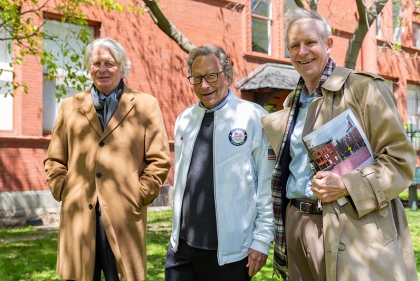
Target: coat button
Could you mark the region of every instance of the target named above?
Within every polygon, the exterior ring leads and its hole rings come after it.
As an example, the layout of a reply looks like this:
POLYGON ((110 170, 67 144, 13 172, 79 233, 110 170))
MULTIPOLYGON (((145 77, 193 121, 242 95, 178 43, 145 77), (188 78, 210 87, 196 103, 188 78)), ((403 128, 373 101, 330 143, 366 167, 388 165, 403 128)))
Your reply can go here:
POLYGON ((100 147, 102 147, 106 144, 102 141, 99 143, 100 147))
POLYGON ((101 173, 97 173, 96 176, 97 178, 101 178, 102 176, 102 174, 101 173))
POLYGON ((345 251, 346 249, 346 245, 342 243, 339 243, 338 250, 341 251, 345 251))
POLYGON ((93 205, 92 204, 88 204, 90 205, 88 206, 91 211, 93 209, 93 205))

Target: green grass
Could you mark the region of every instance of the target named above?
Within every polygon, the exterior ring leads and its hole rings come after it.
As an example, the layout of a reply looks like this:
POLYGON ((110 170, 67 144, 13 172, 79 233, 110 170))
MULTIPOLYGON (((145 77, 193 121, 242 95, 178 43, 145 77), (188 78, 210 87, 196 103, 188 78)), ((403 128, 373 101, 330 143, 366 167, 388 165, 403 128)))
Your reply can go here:
POLYGON ((415 210, 415 211, 408 209, 406 209, 407 218, 409 223, 409 227, 411 235, 413 246, 415 252, 415 256, 417 268, 417 274, 420 281, 420 210, 415 210))
MULTIPOLYGON (((35 228, 27 226, 21 228, 0 230, 0 281, 38 281, 61 280, 55 273, 56 254, 57 244, 57 231, 35 228)), ((145 281, 160 281, 164 280, 164 270, 166 251, 169 241, 169 237, 171 229, 171 211, 161 211, 159 212, 149 212, 148 217, 147 252, 148 258, 148 276, 145 281)), ((417 266, 417 271, 420 279, 420 210, 414 211, 406 209, 407 216, 409 223, 414 247, 417 266)), ((252 280, 257 281, 262 281, 271 280, 272 274, 272 250, 266 265, 262 269, 252 280)), ((279 280, 277 277, 273 280, 279 280)))
POLYGON ((37 280, 35 281, 56 280, 61 280, 55 273, 57 241, 57 230, 50 231, 32 228, 28 227, 13 229, 6 229, 0 230, 0 280, 4 281, 37 280))

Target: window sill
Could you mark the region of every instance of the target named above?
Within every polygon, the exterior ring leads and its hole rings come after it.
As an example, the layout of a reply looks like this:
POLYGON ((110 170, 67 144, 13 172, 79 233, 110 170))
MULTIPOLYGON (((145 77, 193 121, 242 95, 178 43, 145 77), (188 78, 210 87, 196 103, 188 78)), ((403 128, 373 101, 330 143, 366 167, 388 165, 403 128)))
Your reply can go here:
POLYGON ((246 5, 246 1, 244 0, 216 0, 219 2, 228 4, 230 6, 232 5, 236 7, 237 8, 242 8, 246 5))
MULTIPOLYGON (((420 52, 420 48, 418 48, 414 46, 408 46, 403 44, 401 45, 402 51, 413 54, 417 52, 420 52)), ((380 46, 384 46, 388 48, 392 48, 386 43, 390 41, 388 41, 381 39, 377 39, 377 45, 380 46)))
POLYGON ((244 54, 244 58, 249 59, 257 60, 261 61, 265 61, 270 62, 279 63, 291 65, 290 59, 286 58, 280 58, 271 56, 266 54, 254 52, 250 52, 252 53, 246 53, 244 54))

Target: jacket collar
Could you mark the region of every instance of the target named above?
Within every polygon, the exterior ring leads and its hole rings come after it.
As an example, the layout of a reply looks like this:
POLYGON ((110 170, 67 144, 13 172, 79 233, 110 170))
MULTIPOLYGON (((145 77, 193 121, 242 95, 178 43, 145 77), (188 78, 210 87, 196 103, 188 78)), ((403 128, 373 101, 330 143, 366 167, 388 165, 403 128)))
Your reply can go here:
POLYGON ((124 90, 120 100, 116 109, 113 115, 108 124, 103 132, 93 104, 93 101, 89 91, 84 91, 84 101, 81 105, 81 108, 90 124, 96 132, 101 138, 101 140, 105 138, 119 125, 134 106, 133 102, 134 96, 132 90, 125 86, 124 85, 124 90))
MULTIPOLYGON (((341 89, 348 77, 353 71, 353 70, 347 68, 339 67, 341 66, 336 66, 333 71, 331 75, 325 82, 322 86, 322 91, 324 95, 327 92, 336 92, 341 91, 341 89)), ((296 91, 294 90, 287 96, 283 104, 284 108, 290 107, 292 101, 296 91)))
MULTIPOLYGON (((236 111, 236 107, 239 101, 239 100, 233 92, 229 92, 231 93, 227 102, 223 107, 218 110, 217 109, 214 113, 215 118, 215 122, 220 123, 225 121, 225 120, 230 118, 236 111)), ((206 109, 199 106, 199 103, 198 103, 194 105, 193 113, 199 115, 197 116, 202 116, 206 113, 206 109)))
POLYGON ((331 92, 336 92, 340 91, 345 82, 350 74, 351 74, 352 70, 350 69, 337 66, 332 73, 332 75, 328 78, 324 84, 323 83, 322 89, 324 89, 331 92))

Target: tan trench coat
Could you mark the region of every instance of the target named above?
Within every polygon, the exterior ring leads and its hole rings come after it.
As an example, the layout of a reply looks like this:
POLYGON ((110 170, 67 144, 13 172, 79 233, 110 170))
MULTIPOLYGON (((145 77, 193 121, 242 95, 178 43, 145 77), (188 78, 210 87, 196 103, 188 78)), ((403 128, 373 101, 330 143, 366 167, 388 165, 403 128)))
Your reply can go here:
POLYGON ((150 95, 132 90, 126 87, 112 118, 103 132, 89 91, 82 92, 64 100, 61 106, 44 163, 49 187, 55 199, 62 202, 58 240, 57 272, 62 278, 80 281, 92 281, 94 272, 96 220, 95 206, 98 200, 101 207, 104 228, 111 247, 115 256, 118 273, 121 281, 134 281, 143 280, 146 275, 146 223, 147 207, 159 193, 160 189, 166 178, 170 167, 169 145, 161 112, 157 100, 150 95))
MULTIPOLYGON (((411 239, 403 206, 397 196, 413 181, 416 157, 414 150, 407 137, 399 116, 394 96, 384 84, 382 78, 374 74, 355 72, 351 75, 349 69, 337 67, 322 87, 323 97, 317 99, 309 106, 303 136, 318 128, 347 109, 351 109, 361 125, 371 145, 375 159, 374 163, 342 176, 343 181, 350 194, 354 207, 350 203, 340 207, 337 202, 324 204, 323 217, 324 243, 327 275, 327 281, 340 281, 417 280, 416 267, 411 239), (386 202, 390 203, 386 208, 386 202)), ((264 129, 277 156, 280 151, 280 144, 284 134, 290 109, 289 101, 294 92, 284 101, 285 109, 266 116, 262 118, 264 129)))

